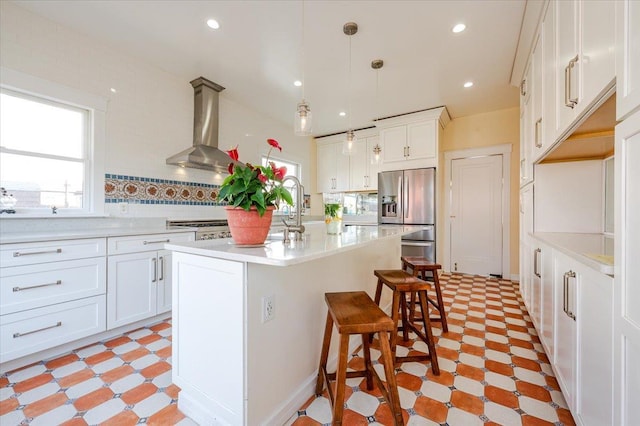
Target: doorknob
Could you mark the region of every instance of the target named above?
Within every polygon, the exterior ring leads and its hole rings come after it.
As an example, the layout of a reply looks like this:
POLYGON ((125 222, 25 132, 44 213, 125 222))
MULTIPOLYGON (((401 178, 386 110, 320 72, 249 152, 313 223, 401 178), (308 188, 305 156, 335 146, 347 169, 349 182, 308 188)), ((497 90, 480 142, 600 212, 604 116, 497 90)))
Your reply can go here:
POLYGON ((455 215, 451 215, 450 218, 455 218, 456 216, 455 215))

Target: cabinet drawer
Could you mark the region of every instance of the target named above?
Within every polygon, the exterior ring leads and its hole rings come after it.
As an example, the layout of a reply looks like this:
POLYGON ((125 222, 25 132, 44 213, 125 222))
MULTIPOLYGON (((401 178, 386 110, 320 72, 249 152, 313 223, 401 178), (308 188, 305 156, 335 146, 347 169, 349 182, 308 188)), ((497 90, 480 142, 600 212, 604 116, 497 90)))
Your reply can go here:
POLYGON ((51 262, 96 257, 106 255, 106 241, 103 237, 96 239, 66 240, 18 244, 9 244, 0 246, 0 264, 4 267, 18 266, 51 262))
POLYGON ((169 242, 174 243, 195 241, 195 232, 185 232, 183 233, 154 234, 108 238, 108 255, 160 250, 164 248, 164 244, 169 242))
POLYGON ((0 315, 4 315, 34 308, 102 294, 106 293, 106 257, 93 258, 18 267, 0 269, 0 315))
POLYGON ((104 295, 87 298, 2 316, 0 320, 0 363, 14 359, 98 333, 106 330, 106 304, 104 295))

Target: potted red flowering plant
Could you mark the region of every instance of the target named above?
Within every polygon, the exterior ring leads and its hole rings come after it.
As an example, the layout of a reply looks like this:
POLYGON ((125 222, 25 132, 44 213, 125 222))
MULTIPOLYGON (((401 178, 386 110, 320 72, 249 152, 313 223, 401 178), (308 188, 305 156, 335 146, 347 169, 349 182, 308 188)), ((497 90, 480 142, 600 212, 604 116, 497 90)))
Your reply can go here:
POLYGON ((237 245, 262 244, 266 238, 270 226, 273 211, 283 201, 289 205, 293 204, 292 195, 281 183, 286 175, 286 167, 277 168, 273 161, 269 161, 270 153, 275 148, 282 152, 282 148, 275 139, 266 139, 270 147, 267 157, 266 166, 238 163, 239 157, 237 146, 226 152, 234 162, 230 162, 228 169, 230 175, 222 182, 216 200, 228 202, 227 213, 230 230, 237 245), (237 227, 242 226, 244 231, 237 227))

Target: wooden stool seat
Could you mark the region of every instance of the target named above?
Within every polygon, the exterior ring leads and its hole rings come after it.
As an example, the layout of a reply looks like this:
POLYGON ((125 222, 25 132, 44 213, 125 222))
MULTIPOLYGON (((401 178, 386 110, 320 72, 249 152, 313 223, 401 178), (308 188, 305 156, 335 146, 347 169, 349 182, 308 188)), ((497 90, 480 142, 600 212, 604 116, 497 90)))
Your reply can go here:
MULTIPOLYGON (((441 265, 420 256, 401 256, 403 270, 408 272, 409 267, 413 275, 420 278, 425 281, 431 278, 436 295, 436 301, 427 296, 428 301, 438 312, 440 316, 434 317, 430 317, 430 321, 440 322, 442 325, 443 332, 448 332, 448 328, 442 295, 438 274, 438 270, 441 269, 441 265), (426 272, 431 272, 431 277, 427 277, 426 272)), ((410 306, 410 316, 412 321, 416 320, 415 315, 415 298, 412 294, 410 306)))
POLYGON ((435 345, 433 337, 429 315, 422 315, 422 320, 424 327, 422 331, 418 330, 413 321, 408 319, 407 293, 411 295, 417 294, 422 312, 428 312, 427 291, 430 287, 430 283, 422 280, 403 270, 375 270, 374 274, 378 279, 375 297, 375 304, 380 305, 383 284, 393 291, 392 308, 392 319, 394 326, 394 331, 391 335, 391 349, 394 359, 394 366, 403 362, 430 360, 432 370, 435 375, 440 375, 435 345), (395 355, 397 335, 397 330, 401 330, 403 334, 403 340, 407 342, 410 329, 428 346, 428 354, 399 357, 395 355), (399 317, 401 313, 402 322, 400 327, 396 329, 399 317))
POLYGON ((325 293, 325 299, 328 309, 322 349, 316 385, 316 395, 320 395, 326 383, 332 410, 333 418, 332 425, 342 425, 342 418, 344 411, 346 378, 365 377, 368 390, 372 390, 374 381, 390 407, 394 420, 394 425, 399 426, 404 424, 399 399, 389 335, 394 335, 395 324, 371 299, 364 291, 355 292, 325 293), (353 334, 361 334, 363 343, 363 351, 365 362, 364 370, 347 372, 349 337, 353 334), (370 350, 370 338, 378 332, 386 382, 386 387, 371 364, 370 350), (326 368, 333 326, 335 325, 340 337, 337 368, 335 373, 328 373, 326 368), (330 381, 335 381, 335 392, 331 385, 330 381))

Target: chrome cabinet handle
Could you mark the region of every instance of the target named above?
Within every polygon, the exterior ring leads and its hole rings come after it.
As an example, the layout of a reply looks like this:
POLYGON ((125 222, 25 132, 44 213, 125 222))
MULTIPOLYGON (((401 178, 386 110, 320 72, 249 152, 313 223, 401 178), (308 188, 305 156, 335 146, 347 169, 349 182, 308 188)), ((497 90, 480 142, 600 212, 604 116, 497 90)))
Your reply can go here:
POLYGON ((407 157, 410 157, 411 155, 410 150, 410 146, 407 146, 407 157))
POLYGON ((152 260, 153 266, 153 274, 152 283, 158 282, 157 281, 157 258, 153 258, 152 260))
POLYGON ((521 96, 526 96, 526 79, 524 79, 521 81, 520 88, 520 92, 521 96))
POLYGON ((564 295, 563 306, 563 310, 565 314, 575 321, 577 316, 571 311, 569 303, 569 279, 574 278, 575 280, 576 275, 574 271, 569 271, 564 273, 563 278, 564 295))
POLYGON ((541 254, 541 250, 542 249, 538 248, 534 251, 534 274, 538 277, 540 278, 541 276, 539 269, 539 255, 541 254))
MULTIPOLYGON (((570 299, 568 296, 567 305, 567 315, 576 322, 576 316, 574 312, 572 310, 572 306, 570 306, 570 299)), ((567 295, 569 295, 569 279, 572 278, 574 279, 574 286, 575 284, 575 280, 576 276, 575 272, 574 272, 570 270, 567 274, 567 295)))
POLYGON ((169 243, 170 241, 170 239, 166 239, 164 240, 146 241, 147 240, 143 241, 143 245, 153 244, 164 243, 169 243))
POLYGON ((59 248, 58 249, 41 251, 33 252, 15 252, 13 253, 13 257, 27 256, 30 255, 51 254, 49 253, 61 253, 63 249, 59 248))
POLYGON ((63 324, 59 320, 56 324, 38 329, 22 333, 18 332, 13 334, 13 338, 16 338, 28 335, 42 331, 43 331, 54 328, 59 327, 63 324))
POLYGON ((57 281, 50 283, 41 284, 32 286, 24 287, 18 287, 20 286, 13 287, 12 291, 15 292, 39 288, 50 286, 60 285, 62 284, 62 280, 57 280, 57 281))
POLYGON ((542 121, 542 118, 539 118, 536 122, 534 127, 535 131, 534 142, 535 140, 535 146, 538 148, 542 148, 541 133, 540 129, 542 121))
POLYGON ((572 71, 577 63, 579 58, 577 54, 575 57, 570 60, 568 64, 565 68, 565 106, 573 109, 578 102, 578 97, 574 98, 571 98, 571 91, 573 82, 572 81, 572 71))
POLYGON ((160 262, 160 266, 159 268, 160 272, 159 281, 163 281, 164 279, 164 270, 165 266, 164 261, 164 256, 160 256, 159 258, 160 262))

